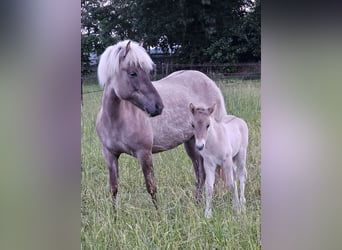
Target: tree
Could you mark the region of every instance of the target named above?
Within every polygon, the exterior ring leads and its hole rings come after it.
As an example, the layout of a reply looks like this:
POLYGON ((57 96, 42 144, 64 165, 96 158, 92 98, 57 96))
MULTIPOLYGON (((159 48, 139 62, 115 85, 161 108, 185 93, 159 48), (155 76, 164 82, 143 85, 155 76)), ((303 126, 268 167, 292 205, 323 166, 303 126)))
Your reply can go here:
POLYGON ((168 48, 177 46, 176 54, 181 62, 192 63, 217 62, 221 63, 230 62, 255 61, 260 60, 260 1, 244 0, 232 0, 228 1, 216 0, 143 0, 139 1, 117 0, 110 1, 106 0, 82 0, 82 55, 94 51, 100 53, 108 46, 120 40, 129 39, 140 41, 144 40, 144 47, 160 45, 166 52, 168 48))
POLYGON ((89 61, 88 59, 89 53, 94 52, 101 54, 105 48, 121 40, 129 38, 134 39, 137 37, 134 33, 137 10, 136 12, 136 3, 139 1, 115 0, 81 0, 81 45, 82 65, 87 65, 89 61))

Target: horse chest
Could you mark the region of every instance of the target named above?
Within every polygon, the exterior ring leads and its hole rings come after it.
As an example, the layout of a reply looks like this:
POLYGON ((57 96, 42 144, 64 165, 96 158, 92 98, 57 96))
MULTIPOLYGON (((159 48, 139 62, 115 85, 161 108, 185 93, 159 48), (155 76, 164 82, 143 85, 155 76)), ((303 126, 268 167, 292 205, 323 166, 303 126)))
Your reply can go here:
POLYGON ((201 154, 205 161, 205 164, 209 164, 211 166, 222 165, 222 164, 224 161, 224 157, 217 155, 206 152, 201 152, 201 154))
POLYGON ((133 120, 129 122, 117 121, 110 126, 107 126, 105 130, 103 130, 102 141, 105 146, 113 151, 120 153, 127 153, 131 155, 134 155, 136 151, 142 148, 147 148, 152 147, 152 134, 149 128, 138 126, 142 124, 137 123, 133 120))
POLYGON ((232 150, 231 146, 226 142, 228 141, 220 140, 222 141, 214 140, 208 140, 204 150, 200 151, 200 153, 205 160, 210 164, 214 166, 218 165, 222 165, 227 159, 228 157, 232 157, 232 150))

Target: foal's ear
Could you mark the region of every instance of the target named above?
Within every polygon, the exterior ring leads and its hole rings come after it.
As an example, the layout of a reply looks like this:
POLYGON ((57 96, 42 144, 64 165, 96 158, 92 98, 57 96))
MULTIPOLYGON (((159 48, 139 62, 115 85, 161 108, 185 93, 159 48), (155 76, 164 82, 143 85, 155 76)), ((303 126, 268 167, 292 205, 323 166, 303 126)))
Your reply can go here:
POLYGON ((214 111, 216 107, 216 103, 214 104, 210 107, 207 109, 210 115, 211 114, 214 112, 214 111))
POLYGON ((195 112, 195 107, 191 102, 189 105, 190 110, 192 113, 193 115, 195 112))

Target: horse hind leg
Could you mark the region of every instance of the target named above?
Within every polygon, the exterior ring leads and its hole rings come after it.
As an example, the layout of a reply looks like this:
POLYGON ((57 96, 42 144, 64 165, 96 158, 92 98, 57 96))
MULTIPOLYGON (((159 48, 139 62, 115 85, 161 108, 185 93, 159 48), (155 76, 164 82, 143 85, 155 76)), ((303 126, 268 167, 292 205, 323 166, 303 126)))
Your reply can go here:
POLYGON ((235 158, 237 167, 237 175, 239 179, 240 185, 240 201, 241 207, 244 211, 246 206, 245 189, 245 183, 247 178, 246 159, 246 150, 241 150, 236 156, 235 158))
POLYGON ((234 173, 234 167, 233 160, 232 158, 228 158, 224 163, 223 166, 226 179, 226 182, 229 190, 232 196, 232 210, 238 213, 240 212, 240 208, 238 194, 236 179, 234 173))
POLYGON ((223 169, 224 168, 220 165, 217 165, 216 168, 216 181, 214 185, 215 187, 215 191, 218 191, 216 192, 221 193, 223 189, 224 190, 227 185, 225 175, 223 169))
POLYGON ((154 205, 156 209, 158 209, 157 202, 156 194, 157 192, 157 188, 154 182, 154 172, 152 156, 152 152, 150 151, 145 151, 145 150, 137 153, 137 157, 140 163, 141 164, 145 179, 146 187, 148 192, 151 196, 153 204, 154 205))
POLYGON ((203 158, 198 151, 195 146, 195 139, 193 136, 189 141, 185 142, 184 145, 186 152, 190 158, 192 162, 194 171, 195 173, 197 183, 196 184, 196 198, 199 203, 202 199, 202 193, 204 184, 206 179, 205 174, 203 160, 203 158))

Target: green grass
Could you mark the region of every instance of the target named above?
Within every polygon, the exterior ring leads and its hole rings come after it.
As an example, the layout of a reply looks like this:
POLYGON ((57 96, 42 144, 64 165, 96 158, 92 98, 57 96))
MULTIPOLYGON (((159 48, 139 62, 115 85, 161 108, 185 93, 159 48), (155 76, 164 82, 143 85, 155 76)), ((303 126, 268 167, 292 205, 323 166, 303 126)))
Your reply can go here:
MULTIPOLYGON (((108 172, 101 151, 101 147, 95 129, 95 119, 101 103, 102 92, 95 92, 84 95, 84 104, 82 108, 82 170, 81 239, 82 249, 261 249, 260 220, 260 81, 236 81, 217 82, 224 96, 228 112, 245 119, 249 127, 250 140, 247 163, 248 175, 246 186, 247 211, 239 217, 233 215, 230 206, 230 194, 226 191, 215 192, 213 199, 213 217, 209 219, 204 219, 204 201, 199 204, 194 200, 195 178, 190 159, 186 155, 182 145, 172 150, 154 155, 155 180, 158 188, 158 199, 159 211, 155 210, 145 186, 143 174, 136 159, 127 155, 121 155, 119 162, 120 179, 118 208, 115 215, 112 208, 108 185, 108 172)), ((84 84, 83 92, 90 92, 99 90, 98 86, 91 84, 84 84)))

